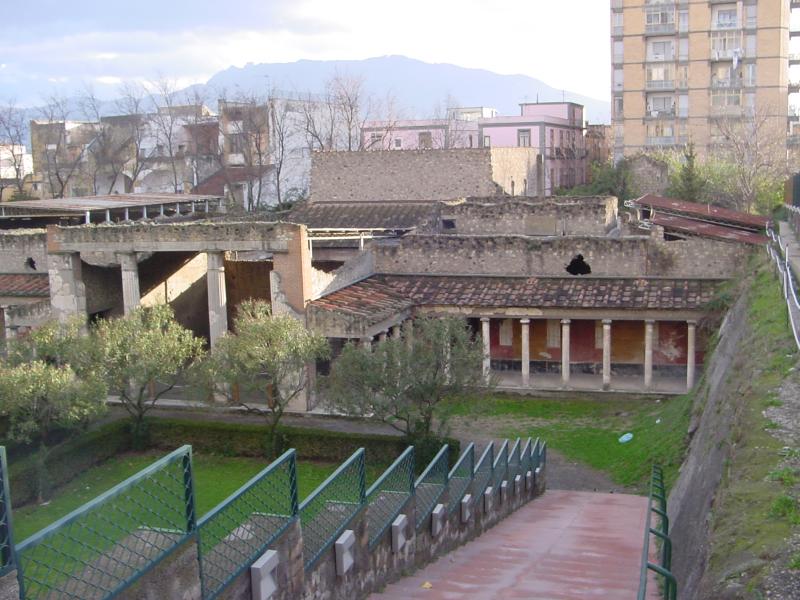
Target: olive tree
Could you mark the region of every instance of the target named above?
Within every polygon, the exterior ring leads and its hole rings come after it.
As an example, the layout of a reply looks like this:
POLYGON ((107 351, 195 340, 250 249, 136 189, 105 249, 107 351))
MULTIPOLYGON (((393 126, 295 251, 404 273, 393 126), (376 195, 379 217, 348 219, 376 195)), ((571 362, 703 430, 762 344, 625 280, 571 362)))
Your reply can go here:
POLYGON ((87 425, 91 419, 103 412, 105 408, 106 388, 102 381, 95 377, 81 377, 67 364, 57 365, 39 359, 14 365, 7 362, 0 364, 0 414, 8 419, 7 437, 11 442, 37 444, 35 489, 38 502, 44 501, 48 490, 48 476, 46 462, 52 444, 51 435, 55 430, 73 431, 87 425))
POLYGON ((249 412, 263 415, 267 424, 267 438, 265 448, 268 454, 275 456, 280 450, 277 428, 286 409, 292 401, 308 388, 309 379, 306 366, 329 355, 329 346, 325 338, 307 330, 301 322, 288 315, 273 315, 269 304, 262 301, 246 301, 239 305, 234 322, 234 331, 223 336, 196 369, 195 379, 205 394, 244 408, 249 412), (266 404, 250 400, 266 399, 266 404))
POLYGON ((132 419, 132 434, 136 445, 141 445, 146 439, 144 420, 146 413, 154 407, 159 398, 172 389, 190 364, 203 354, 203 342, 175 320, 172 310, 168 305, 159 305, 151 307, 138 307, 127 316, 98 322, 92 332, 94 359, 99 366, 112 394, 118 395, 121 403, 132 419), (153 382, 161 383, 161 388, 150 394, 153 382))
POLYGON ((325 403, 332 410, 355 416, 369 415, 390 425, 410 438, 423 440, 437 433, 441 434, 446 426, 447 414, 444 408, 444 401, 448 396, 475 391, 486 385, 482 376, 483 351, 480 339, 474 339, 465 320, 452 317, 423 317, 413 320, 413 331, 402 338, 392 337, 380 342, 372 348, 350 343, 345 346, 340 356, 332 363, 330 375, 323 381, 325 403))

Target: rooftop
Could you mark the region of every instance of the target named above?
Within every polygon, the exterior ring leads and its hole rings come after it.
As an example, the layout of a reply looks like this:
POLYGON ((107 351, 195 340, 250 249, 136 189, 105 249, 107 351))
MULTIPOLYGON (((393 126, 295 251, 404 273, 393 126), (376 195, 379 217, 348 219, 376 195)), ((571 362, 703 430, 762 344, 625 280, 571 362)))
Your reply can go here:
POLYGON ((115 194, 107 195, 60 198, 8 202, 2 204, 2 216, 39 215, 79 215, 88 211, 109 210, 179 203, 201 202, 220 199, 219 195, 160 194, 159 194, 115 194))
POLYGON ((661 226, 668 231, 697 235, 717 239, 757 245, 762 245, 769 241, 768 237, 746 230, 738 229, 712 223, 690 219, 674 215, 655 213, 649 219, 651 223, 661 226))
POLYGON ((645 207, 670 213, 674 213, 694 219, 716 222, 741 228, 750 229, 765 230, 771 222, 768 218, 760 216, 724 208, 708 204, 702 204, 648 194, 630 202, 635 206, 645 207))
POLYGON ((38 297, 49 298, 49 278, 47 272, 44 273, 1 274, 0 275, 0 297, 38 297))
POLYGON ((411 229, 428 221, 436 211, 436 204, 428 202, 393 203, 381 202, 335 202, 313 203, 305 202, 300 204, 284 217, 284 220, 306 225, 310 229, 381 229, 406 230, 411 229))

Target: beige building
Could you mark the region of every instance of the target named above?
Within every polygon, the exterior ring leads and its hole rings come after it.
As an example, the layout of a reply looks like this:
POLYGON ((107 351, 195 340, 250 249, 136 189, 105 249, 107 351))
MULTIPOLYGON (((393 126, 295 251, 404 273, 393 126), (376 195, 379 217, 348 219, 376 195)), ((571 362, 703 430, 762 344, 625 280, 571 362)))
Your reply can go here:
POLYGON ((800 55, 790 53, 790 38, 800 34, 790 23, 791 10, 800 8, 799 0, 611 0, 612 110, 615 158, 650 150, 680 146, 692 140, 702 155, 721 140, 720 123, 762 116, 772 131, 786 131, 790 94, 800 91, 800 83, 790 80, 790 65, 800 65, 800 55))

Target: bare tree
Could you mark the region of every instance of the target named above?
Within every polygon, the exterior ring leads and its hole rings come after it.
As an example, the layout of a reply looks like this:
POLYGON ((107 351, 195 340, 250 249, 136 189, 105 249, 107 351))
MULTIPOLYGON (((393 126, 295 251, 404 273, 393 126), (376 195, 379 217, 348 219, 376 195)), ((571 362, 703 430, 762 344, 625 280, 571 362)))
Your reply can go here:
POLYGON ((126 118, 120 118, 115 125, 124 131, 128 139, 128 156, 124 168, 124 173, 130 178, 130 186, 132 190, 147 165, 147 160, 149 152, 146 146, 146 141, 150 127, 150 117, 146 112, 144 105, 144 91, 139 85, 128 83, 121 85, 119 91, 119 98, 116 103, 116 109, 126 118))
MULTIPOLYGON (((23 150, 26 139, 26 129, 25 118, 23 110, 17 107, 15 101, 12 100, 0 107, 0 145, 6 145, 10 147, 9 157, 14 176, 12 184, 16 189, 15 195, 20 196, 24 195, 25 166, 24 161, 25 156, 23 150)), ((5 184, 0 177, 0 196, 1 198, 5 184)))
POLYGON ((157 141, 157 157, 168 161, 171 171, 174 194, 182 191, 182 175, 179 179, 178 166, 180 158, 178 154, 178 142, 180 125, 179 110, 176 101, 176 84, 162 76, 158 80, 150 82, 148 93, 151 102, 156 107, 155 111, 151 116, 151 122, 155 130, 157 141))
POLYGON ((96 195, 102 192, 110 194, 113 190, 118 179, 129 157, 129 139, 125 130, 113 126, 102 119, 101 103, 90 86, 86 86, 83 94, 79 99, 80 106, 84 117, 93 125, 95 133, 94 138, 88 145, 86 151, 89 164, 88 168, 92 176, 93 193, 96 195), (107 178, 107 186, 100 190, 100 178, 107 178))
POLYGON ((290 145, 292 131, 291 126, 290 111, 292 107, 290 100, 276 98, 273 91, 269 97, 270 131, 269 141, 271 149, 271 160, 277 200, 278 204, 282 203, 284 199, 285 166, 291 150, 290 145))
POLYGON ((762 105, 746 109, 742 116, 723 116, 716 121, 716 126, 724 142, 716 154, 726 162, 727 169, 731 172, 736 190, 737 209, 750 213, 757 207, 760 196, 780 187, 789 173, 786 149, 785 119, 775 118, 779 111, 771 110, 768 106, 762 105))
POLYGON ((66 193, 69 185, 80 173, 80 168, 85 156, 87 146, 93 136, 93 128, 78 126, 68 128, 69 110, 67 100, 57 96, 51 96, 41 110, 44 123, 33 122, 31 129, 33 151, 38 147, 42 153, 39 165, 52 196, 61 199, 66 193))

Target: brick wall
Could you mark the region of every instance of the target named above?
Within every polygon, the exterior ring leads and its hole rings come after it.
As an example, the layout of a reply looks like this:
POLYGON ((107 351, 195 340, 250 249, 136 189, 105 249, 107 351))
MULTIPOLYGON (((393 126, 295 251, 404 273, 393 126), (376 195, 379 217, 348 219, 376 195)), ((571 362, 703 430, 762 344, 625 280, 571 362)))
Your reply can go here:
POLYGON ((311 197, 313 202, 336 201, 379 201, 443 200, 463 197, 496 195, 498 190, 493 180, 491 150, 487 148, 466 149, 339 152, 318 152, 312 155, 311 182, 311 197))

